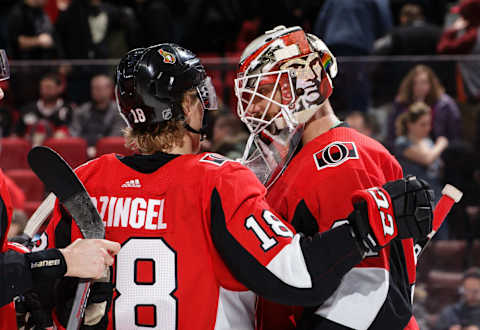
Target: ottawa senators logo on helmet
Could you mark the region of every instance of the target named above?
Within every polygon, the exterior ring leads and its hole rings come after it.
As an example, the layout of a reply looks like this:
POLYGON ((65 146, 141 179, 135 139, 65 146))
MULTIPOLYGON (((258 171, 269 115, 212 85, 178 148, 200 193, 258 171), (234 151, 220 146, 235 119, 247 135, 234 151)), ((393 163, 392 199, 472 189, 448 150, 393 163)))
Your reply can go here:
POLYGON ((158 52, 163 58, 163 62, 169 64, 174 64, 176 61, 176 59, 173 54, 166 51, 160 48, 158 51, 158 52))

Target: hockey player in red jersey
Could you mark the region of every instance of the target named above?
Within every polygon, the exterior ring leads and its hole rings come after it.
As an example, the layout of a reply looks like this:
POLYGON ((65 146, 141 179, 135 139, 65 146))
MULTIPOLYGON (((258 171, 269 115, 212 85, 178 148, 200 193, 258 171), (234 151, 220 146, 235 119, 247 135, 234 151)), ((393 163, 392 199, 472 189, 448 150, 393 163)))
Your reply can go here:
MULTIPOLYGON (((105 267, 113 263, 113 258, 107 253, 116 254, 120 247, 118 243, 110 242, 103 240, 79 240, 64 249, 50 249, 42 251, 31 252, 22 245, 8 242, 7 239, 13 207, 3 172, 0 169, 0 329, 17 329, 16 314, 13 299, 25 293, 42 282, 67 276, 91 277, 100 278, 105 271, 105 267)), ((0 81, 9 79, 9 68, 6 53, 0 49, 0 81)), ((4 92, 0 87, 0 101, 4 96, 4 92)))
MULTIPOLYGON (((268 188, 267 201, 282 218, 288 220, 298 232, 310 235, 339 226, 353 209, 349 199, 344 198, 359 189, 384 185, 388 181, 403 178, 402 169, 396 160, 380 143, 350 128, 336 117, 328 99, 333 89, 332 81, 337 73, 337 65, 335 57, 318 37, 306 33, 299 27, 287 28, 281 25, 257 38, 248 45, 241 56, 238 77, 235 81, 236 94, 238 98, 237 114, 251 132, 242 162, 252 169, 268 188)), ((388 248, 377 252, 371 251, 361 263, 346 274, 340 285, 326 301, 318 306, 304 309, 278 305, 262 298, 258 311, 258 329, 419 329, 412 315, 412 303, 411 298, 415 281, 415 259, 412 239, 395 240, 388 248)))
MULTIPOLYGON (((274 301, 309 306, 316 306, 331 295, 346 272, 361 261, 368 249, 380 250, 394 240, 404 237, 424 237, 430 230, 432 218, 431 201, 428 188, 418 181, 398 180, 385 189, 377 186, 374 195, 365 190, 342 196, 349 200, 355 198, 355 210, 344 224, 322 234, 317 233, 308 238, 298 234, 280 219, 265 201, 265 189, 252 172, 239 163, 211 153, 198 154, 204 110, 216 108, 215 91, 198 58, 189 51, 174 44, 161 44, 145 49, 132 50, 122 59, 116 70, 116 96, 120 111, 129 126, 125 133, 127 142, 140 152, 132 156, 104 155, 77 168, 76 172, 96 204, 106 228, 106 237, 122 244, 109 278, 94 284, 84 322, 91 328, 125 329, 144 328, 169 329, 254 329, 255 296, 251 290, 274 301), (392 204, 399 199, 411 199, 414 203, 393 209, 392 204), (403 217, 416 211, 417 217, 403 217), (382 231, 387 227, 393 230, 387 234, 382 231), (381 208, 378 200, 384 201, 381 208)), ((81 234, 66 212, 58 204, 45 235, 49 246, 63 246, 81 234)), ((57 302, 54 315, 58 323, 65 324, 68 313, 68 290, 64 289, 57 302)))

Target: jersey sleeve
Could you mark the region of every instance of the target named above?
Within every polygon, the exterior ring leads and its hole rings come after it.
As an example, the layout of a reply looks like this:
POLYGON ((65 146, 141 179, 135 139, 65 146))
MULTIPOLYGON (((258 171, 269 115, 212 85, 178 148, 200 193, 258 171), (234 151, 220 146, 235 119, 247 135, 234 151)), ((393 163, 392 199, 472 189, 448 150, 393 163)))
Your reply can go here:
POLYGON ((47 241, 47 245, 42 243, 42 245, 46 245, 47 248, 63 248, 67 246, 72 242, 79 238, 82 238, 82 235, 78 227, 75 222, 71 216, 59 203, 57 198, 52 216, 52 217, 45 231, 43 239, 44 237, 47 241))
POLYGON ((271 209, 265 200, 265 189, 249 169, 239 166, 232 166, 218 175, 210 199, 211 236, 215 246, 225 263, 236 278, 251 290, 269 299, 280 303, 310 306, 318 305, 334 292, 340 283, 342 276, 362 260, 362 252, 352 235, 349 225, 344 225, 327 232, 308 238, 298 234, 271 209))

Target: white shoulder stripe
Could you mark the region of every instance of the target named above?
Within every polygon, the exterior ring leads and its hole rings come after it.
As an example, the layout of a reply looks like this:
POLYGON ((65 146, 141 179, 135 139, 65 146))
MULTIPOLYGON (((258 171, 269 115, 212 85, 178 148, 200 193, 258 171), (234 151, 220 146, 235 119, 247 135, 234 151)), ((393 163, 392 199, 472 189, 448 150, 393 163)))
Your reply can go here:
POLYGON ((312 283, 310 275, 307 269, 303 254, 299 243, 301 236, 296 233, 291 243, 283 248, 270 262, 266 268, 282 281, 287 284, 297 288, 312 288, 312 283))
POLYGON ((361 330, 368 329, 375 318, 386 299, 389 287, 389 273, 386 269, 380 268, 360 268, 354 268, 345 275, 335 293, 314 313, 335 322, 351 328, 361 330))
POLYGON ((253 330, 255 327, 255 315, 256 295, 251 291, 242 291, 240 292, 228 290, 220 286, 215 326, 214 330, 228 330, 232 329, 241 330, 253 330))

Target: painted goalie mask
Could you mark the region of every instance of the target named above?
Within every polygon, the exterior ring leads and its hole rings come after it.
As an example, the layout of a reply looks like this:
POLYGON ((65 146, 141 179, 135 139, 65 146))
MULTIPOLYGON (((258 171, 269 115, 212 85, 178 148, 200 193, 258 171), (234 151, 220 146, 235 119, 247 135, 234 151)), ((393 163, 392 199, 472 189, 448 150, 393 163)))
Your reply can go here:
POLYGON ((321 40, 312 34, 307 34, 299 27, 290 27, 279 26, 252 41, 247 47, 240 58, 240 68, 235 83, 235 92, 237 99, 237 114, 248 128, 250 135, 241 161, 256 173, 257 177, 268 187, 274 182, 289 162, 301 140, 304 126, 331 94, 333 89, 332 80, 337 75, 337 66, 336 59, 321 40))

